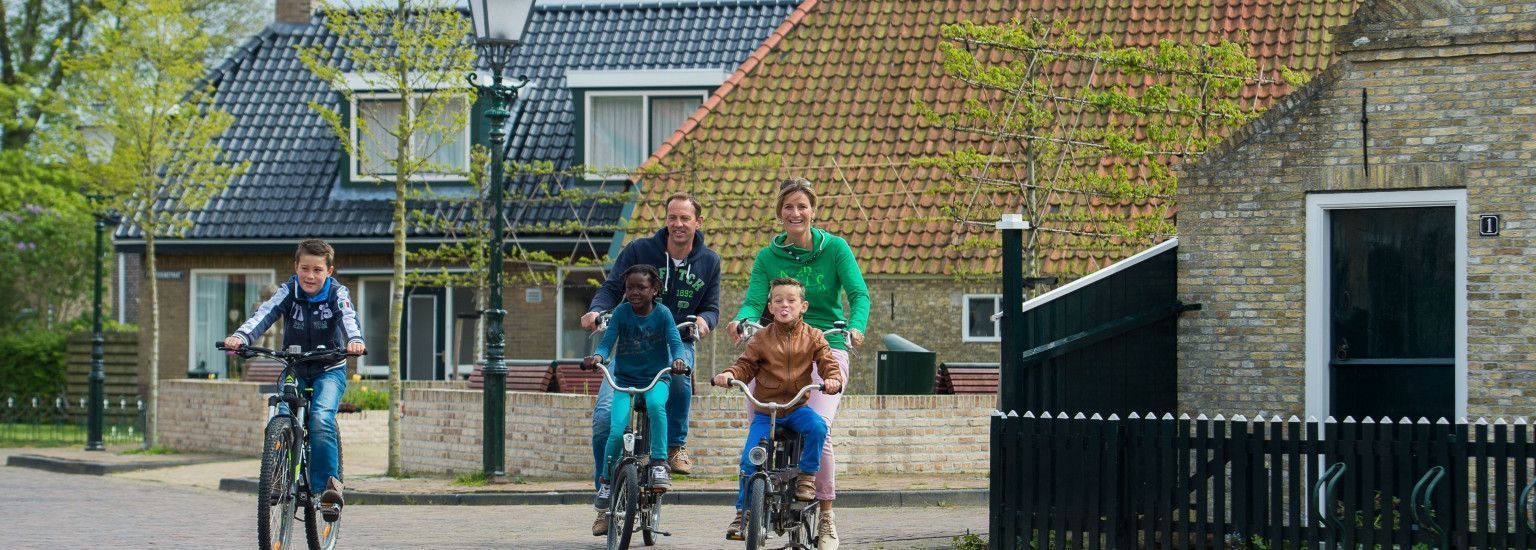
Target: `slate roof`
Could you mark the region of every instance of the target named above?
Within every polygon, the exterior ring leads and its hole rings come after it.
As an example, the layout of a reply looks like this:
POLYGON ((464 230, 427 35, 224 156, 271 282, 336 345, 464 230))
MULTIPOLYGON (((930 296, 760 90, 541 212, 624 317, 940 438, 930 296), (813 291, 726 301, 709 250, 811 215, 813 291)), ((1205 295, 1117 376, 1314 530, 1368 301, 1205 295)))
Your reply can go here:
MULTIPOLYGON (((313 101, 339 109, 342 98, 303 67, 295 47, 322 43, 334 46, 336 39, 323 25, 319 13, 309 25, 273 23, 210 73, 209 80, 217 85, 216 104, 236 117, 232 127, 219 141, 231 160, 251 162, 249 170, 194 218, 196 223, 185 236, 190 242, 201 239, 388 238, 392 192, 340 188, 337 177, 343 152, 327 123, 307 105, 313 101)), ((513 110, 507 157, 527 162, 549 161, 562 168, 575 164, 575 107, 563 76, 567 70, 712 69, 731 72, 790 12, 800 0, 703 0, 695 3, 666 0, 629 1, 538 5, 506 75, 530 78, 513 110)), ((585 218, 588 224, 615 224, 619 216, 619 206, 568 203, 525 207, 517 198, 538 193, 531 181, 513 182, 506 210, 511 228, 523 224, 553 224, 585 218)), ((142 238, 136 227, 123 227, 118 237, 133 239, 142 238)))
MULTIPOLYGON (((705 202, 708 242, 723 256, 725 273, 746 274, 754 254, 780 229, 772 211, 773 190, 784 177, 806 177, 815 182, 820 198, 816 224, 849 239, 866 274, 937 275, 998 273, 998 253, 959 246, 970 236, 997 237, 989 227, 957 228, 955 222, 934 221, 941 206, 966 199, 955 195, 922 193, 943 180, 935 170, 909 167, 908 160, 977 142, 931 126, 914 112, 910 98, 918 95, 941 111, 953 111, 969 93, 964 84, 943 75, 938 45, 940 25, 963 20, 997 23, 1029 18, 1069 20, 1088 36, 1109 35, 1120 45, 1150 46, 1163 39, 1214 41, 1247 31, 1252 54, 1276 81, 1281 65, 1311 75, 1328 66, 1333 58, 1330 30, 1346 23, 1362 0, 1074 0, 951 0, 940 2, 811 0, 802 5, 649 161, 642 185, 644 197, 632 216, 639 226, 661 224, 656 200, 680 189, 694 192, 705 202)), ((1129 251, 1082 245, 1069 238, 1046 234, 1048 252, 1040 259, 1047 274, 1081 275, 1113 262, 1129 251)), ((1242 91, 1248 105, 1266 106, 1290 91, 1288 84, 1252 85, 1242 91)), ((1082 68, 1069 64, 1053 65, 1057 81, 1073 82, 1082 68)), ((1146 204, 1126 204, 1121 209, 1146 209, 1146 204)))

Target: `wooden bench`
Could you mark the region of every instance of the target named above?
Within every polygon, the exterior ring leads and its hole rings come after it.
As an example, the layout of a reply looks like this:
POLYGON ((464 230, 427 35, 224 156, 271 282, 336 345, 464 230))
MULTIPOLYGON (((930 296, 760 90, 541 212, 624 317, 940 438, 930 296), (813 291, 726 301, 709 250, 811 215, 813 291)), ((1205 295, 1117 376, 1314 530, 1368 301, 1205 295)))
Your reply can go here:
POLYGON ((284 367, 283 363, 276 360, 264 357, 257 357, 246 360, 241 381, 248 382, 256 382, 264 384, 276 384, 284 367))
MULTIPOLYGON (((530 360, 512 359, 505 361, 508 371, 506 381, 506 389, 510 391, 539 392, 556 392, 554 362, 547 360, 530 360)), ((483 363, 477 362, 468 379, 468 388, 472 390, 480 390, 484 389, 483 363)))
POLYGON ((559 393, 590 395, 595 395, 604 383, 602 372, 595 369, 586 372, 580 368, 581 361, 577 359, 555 361, 555 368, 556 380, 559 393))
POLYGON ((1000 367, 998 363, 941 363, 935 377, 934 394, 995 394, 998 388, 1000 367))

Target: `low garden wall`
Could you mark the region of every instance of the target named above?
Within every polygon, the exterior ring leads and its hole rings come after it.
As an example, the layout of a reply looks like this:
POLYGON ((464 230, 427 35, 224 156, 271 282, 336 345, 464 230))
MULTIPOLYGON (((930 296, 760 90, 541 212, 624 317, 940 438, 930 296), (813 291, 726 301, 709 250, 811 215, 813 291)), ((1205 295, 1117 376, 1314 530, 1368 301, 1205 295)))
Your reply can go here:
MULTIPOLYGON (((161 381, 159 416, 159 445, 187 452, 212 452, 242 455, 256 455, 260 454, 267 412, 266 395, 260 391, 262 384, 251 382, 235 382, 223 380, 176 379, 161 381)), ((339 429, 345 445, 387 443, 387 414, 385 410, 338 414, 339 429)))

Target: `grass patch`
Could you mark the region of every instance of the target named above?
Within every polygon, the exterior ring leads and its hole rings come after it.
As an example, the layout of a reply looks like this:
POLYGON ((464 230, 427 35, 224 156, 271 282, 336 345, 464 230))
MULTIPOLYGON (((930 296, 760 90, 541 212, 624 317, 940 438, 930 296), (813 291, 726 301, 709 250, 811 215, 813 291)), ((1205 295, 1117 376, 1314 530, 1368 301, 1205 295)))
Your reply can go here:
POLYGON ((146 449, 132 449, 123 451, 119 454, 130 455, 168 455, 179 454, 179 451, 172 448, 161 446, 156 446, 146 449))
POLYGON ((477 487, 484 486, 490 481, 483 471, 478 471, 461 475, 454 480, 453 485, 469 487, 477 487))

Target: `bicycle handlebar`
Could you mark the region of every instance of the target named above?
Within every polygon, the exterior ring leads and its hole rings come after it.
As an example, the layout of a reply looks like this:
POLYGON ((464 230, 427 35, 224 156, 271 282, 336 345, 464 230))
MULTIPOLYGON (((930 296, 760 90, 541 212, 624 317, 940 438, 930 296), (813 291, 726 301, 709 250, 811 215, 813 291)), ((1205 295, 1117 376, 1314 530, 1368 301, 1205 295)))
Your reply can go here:
MULTIPOLYGON (((677 324, 676 327, 680 334, 685 330, 696 330, 697 326, 697 315, 689 315, 685 317, 685 321, 677 324)), ((609 310, 600 314, 596 321, 596 329, 592 332, 597 332, 606 330, 608 323, 611 319, 613 311, 609 310)))
POLYGON ((738 379, 732 378, 730 382, 741 390, 753 404, 759 407, 776 411, 786 409, 803 399, 807 392, 813 389, 824 391, 824 384, 812 384, 802 387, 799 391, 789 402, 781 404, 776 402, 771 402, 765 403, 758 400, 749 390, 745 382, 738 379))
MULTIPOLYGON (((617 391, 633 394, 642 394, 648 391, 654 387, 664 375, 668 374, 671 370, 670 366, 659 371, 657 373, 649 384, 643 388, 639 388, 627 387, 618 385, 607 365, 603 362, 599 362, 594 366, 601 371, 606 382, 617 391)), ((691 372, 690 368, 687 372, 691 372)))
POLYGON ((229 348, 221 341, 217 341, 215 347, 219 350, 233 353, 247 358, 259 355, 270 357, 288 363, 305 360, 356 357, 366 355, 366 351, 362 353, 349 353, 344 348, 328 349, 317 349, 308 351, 278 350, 251 345, 247 345, 236 348, 229 348))

